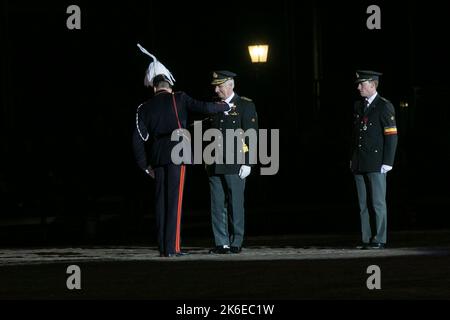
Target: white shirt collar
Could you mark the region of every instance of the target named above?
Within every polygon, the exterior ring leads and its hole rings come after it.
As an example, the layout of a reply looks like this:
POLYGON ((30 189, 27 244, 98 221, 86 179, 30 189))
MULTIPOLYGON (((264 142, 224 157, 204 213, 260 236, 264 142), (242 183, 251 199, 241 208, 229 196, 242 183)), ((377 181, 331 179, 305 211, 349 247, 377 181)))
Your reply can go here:
POLYGON ((368 101, 368 105, 370 105, 376 97, 377 96, 377 92, 375 92, 375 94, 368 98, 365 99, 368 101))
POLYGON ((228 104, 230 104, 231 100, 234 98, 235 94, 233 91, 232 95, 225 100, 224 101, 228 104))

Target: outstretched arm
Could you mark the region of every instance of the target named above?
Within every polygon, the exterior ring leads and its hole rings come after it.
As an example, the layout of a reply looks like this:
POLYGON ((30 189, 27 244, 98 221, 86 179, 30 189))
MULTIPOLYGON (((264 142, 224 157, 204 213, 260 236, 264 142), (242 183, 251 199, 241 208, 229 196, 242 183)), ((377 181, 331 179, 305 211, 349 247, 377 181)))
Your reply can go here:
POLYGON ((229 111, 230 107, 226 103, 222 102, 218 103, 206 102, 196 100, 192 98, 182 91, 180 94, 180 98, 184 100, 189 111, 194 112, 206 114, 210 114, 215 113, 229 111))

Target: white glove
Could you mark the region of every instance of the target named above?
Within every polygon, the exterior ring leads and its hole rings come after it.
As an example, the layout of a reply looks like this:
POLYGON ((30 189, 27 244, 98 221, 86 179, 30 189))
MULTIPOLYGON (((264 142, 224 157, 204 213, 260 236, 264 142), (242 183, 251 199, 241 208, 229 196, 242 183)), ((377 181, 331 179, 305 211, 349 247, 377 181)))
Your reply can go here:
POLYGON ((242 165, 239 172, 239 176, 241 179, 245 179, 250 173, 251 171, 251 167, 244 165, 242 165))
POLYGON ((392 170, 393 167, 388 165, 384 165, 384 163, 381 168, 381 173, 386 173, 391 170, 392 170))

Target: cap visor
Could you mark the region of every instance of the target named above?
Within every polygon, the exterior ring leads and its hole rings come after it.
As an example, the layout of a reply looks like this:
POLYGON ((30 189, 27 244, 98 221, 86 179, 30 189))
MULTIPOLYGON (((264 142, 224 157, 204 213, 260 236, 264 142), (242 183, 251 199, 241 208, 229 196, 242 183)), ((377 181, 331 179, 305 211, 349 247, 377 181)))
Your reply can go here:
POLYGON ((210 83, 213 85, 219 85, 224 83, 228 80, 230 79, 217 79, 215 80, 214 80, 210 83))

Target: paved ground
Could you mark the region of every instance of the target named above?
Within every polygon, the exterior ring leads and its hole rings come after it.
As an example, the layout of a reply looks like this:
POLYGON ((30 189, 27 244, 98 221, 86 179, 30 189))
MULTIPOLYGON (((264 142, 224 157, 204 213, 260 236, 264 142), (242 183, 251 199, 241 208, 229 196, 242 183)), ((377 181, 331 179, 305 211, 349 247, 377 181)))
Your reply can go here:
POLYGON ((0 299, 12 300, 17 299, 134 299, 152 301, 174 300, 179 301, 265 300, 356 299, 370 300, 393 299, 450 299, 450 231, 416 231, 391 234, 392 244, 387 250, 357 250, 353 244, 353 235, 327 235, 256 237, 247 240, 247 246, 240 255, 208 255, 208 239, 190 239, 186 248, 191 252, 190 256, 174 258, 159 258, 155 247, 138 245, 131 246, 61 247, 29 248, 5 248, 0 251, 0 299), (72 264, 81 268, 81 290, 68 290, 66 284, 68 276, 67 269, 72 264), (380 290, 367 289, 367 280, 372 274, 367 272, 368 267, 374 265, 380 267, 380 290))
POLYGON ((383 250, 362 250, 355 248, 326 248, 314 247, 306 248, 283 247, 277 248, 260 246, 262 247, 246 247, 241 254, 208 254, 209 248, 189 247, 185 248, 190 254, 186 256, 169 258, 159 258, 159 253, 155 247, 104 247, 82 248, 51 248, 29 249, 7 249, 0 251, 0 266, 9 266, 38 265, 61 263, 69 264, 84 263, 149 262, 171 263, 202 262, 210 261, 215 262, 273 261, 296 260, 326 260, 351 259, 402 257, 445 256, 449 253, 450 249, 445 247, 437 248, 424 247, 410 248, 395 248, 383 250))

